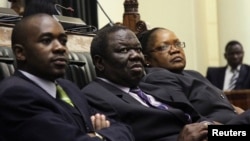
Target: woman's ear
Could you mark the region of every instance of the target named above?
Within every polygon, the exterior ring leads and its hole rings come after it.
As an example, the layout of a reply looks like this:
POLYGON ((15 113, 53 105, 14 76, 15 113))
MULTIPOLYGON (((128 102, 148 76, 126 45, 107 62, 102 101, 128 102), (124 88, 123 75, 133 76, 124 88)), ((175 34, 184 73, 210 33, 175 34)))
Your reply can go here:
POLYGON ((149 56, 144 54, 144 59, 145 57, 144 62, 145 66, 149 67, 150 65, 149 56))
POLYGON ((12 47, 14 55, 15 55, 16 59, 17 60, 22 61, 26 60, 26 57, 23 45, 19 44, 14 44, 12 47))

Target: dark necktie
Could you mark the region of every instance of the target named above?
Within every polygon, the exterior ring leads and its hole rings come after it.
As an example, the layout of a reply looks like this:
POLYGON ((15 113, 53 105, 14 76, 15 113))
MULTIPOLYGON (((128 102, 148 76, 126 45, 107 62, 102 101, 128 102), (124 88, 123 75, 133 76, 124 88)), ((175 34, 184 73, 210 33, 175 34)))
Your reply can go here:
MULTIPOLYGON (((150 107, 156 108, 159 109, 165 110, 169 109, 169 106, 165 105, 167 104, 160 103, 160 105, 153 105, 149 97, 139 88, 132 88, 131 87, 130 92, 137 94, 144 103, 145 103, 150 107)), ((192 122, 192 118, 191 117, 188 113, 184 113, 185 119, 190 123, 192 122)))
POLYGON ((232 77, 231 77, 228 90, 233 90, 235 87, 236 82, 238 78, 238 74, 239 74, 237 69, 233 70, 232 69, 233 75, 232 77))
POLYGON ((74 107, 74 105, 71 100, 68 96, 66 92, 64 91, 60 85, 56 84, 56 89, 57 95, 59 98, 60 99, 73 107, 74 107))
POLYGON ((156 108, 165 110, 169 108, 167 106, 163 104, 157 105, 157 106, 152 104, 150 98, 148 97, 147 96, 140 88, 134 88, 130 89, 130 92, 137 94, 143 102, 147 104, 148 106, 156 108))

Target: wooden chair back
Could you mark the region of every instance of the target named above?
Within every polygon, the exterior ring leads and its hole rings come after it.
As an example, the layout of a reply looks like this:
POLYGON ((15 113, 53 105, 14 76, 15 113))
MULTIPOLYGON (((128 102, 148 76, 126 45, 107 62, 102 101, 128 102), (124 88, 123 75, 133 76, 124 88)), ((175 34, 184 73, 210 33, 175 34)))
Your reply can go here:
POLYGON ((250 89, 244 89, 242 90, 238 90, 226 91, 224 92, 227 97, 232 104, 241 108, 245 110, 246 110, 250 108, 250 89))

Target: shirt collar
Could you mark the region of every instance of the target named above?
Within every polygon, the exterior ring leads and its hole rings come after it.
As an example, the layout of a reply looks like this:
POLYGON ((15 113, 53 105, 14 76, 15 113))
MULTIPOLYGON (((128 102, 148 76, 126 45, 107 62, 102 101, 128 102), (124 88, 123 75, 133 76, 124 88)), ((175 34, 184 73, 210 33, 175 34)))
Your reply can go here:
POLYGON ((55 83, 52 82, 41 78, 34 75, 25 71, 21 70, 19 70, 20 72, 31 80, 38 85, 50 95, 55 98, 56 98, 56 88, 55 83))
MULTIPOLYGON (((237 66, 236 69, 239 73, 241 66, 241 64, 237 66)), ((228 65, 227 68, 228 70, 233 71, 232 67, 228 65)))
POLYGON ((129 93, 130 88, 129 87, 125 87, 120 85, 118 85, 112 82, 107 79, 99 77, 96 78, 99 79, 114 86, 120 89, 126 93, 129 93))

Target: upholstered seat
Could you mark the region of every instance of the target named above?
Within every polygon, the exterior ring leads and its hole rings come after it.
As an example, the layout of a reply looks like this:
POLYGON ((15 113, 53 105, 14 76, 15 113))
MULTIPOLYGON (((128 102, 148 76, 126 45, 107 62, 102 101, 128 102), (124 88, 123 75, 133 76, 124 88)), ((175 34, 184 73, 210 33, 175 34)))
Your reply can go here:
POLYGON ((75 53, 78 57, 80 61, 86 62, 85 66, 84 66, 86 70, 87 74, 87 79, 88 83, 92 81, 96 76, 95 68, 93 64, 91 56, 89 52, 75 52, 75 53))
POLYGON ((70 60, 68 68, 66 70, 65 78, 72 81, 72 82, 76 83, 79 87, 80 88, 84 87, 86 85, 94 79, 96 75, 95 72, 95 71, 90 54, 89 52, 70 52, 69 55, 70 60))
POLYGON ((0 81, 5 78, 13 74, 15 70, 14 64, 14 60, 12 50, 10 47, 0 47, 0 81))
MULTIPOLYGON (((73 82, 81 88, 88 84, 90 82, 95 78, 95 71, 90 54, 89 52, 69 52, 69 60, 70 58, 69 64, 66 70, 66 72, 64 78, 69 80, 73 82)), ((13 74, 15 70, 15 65, 13 53, 12 54, 12 49, 9 47, 0 47, 0 81, 5 78, 13 74)))
POLYGON ((12 72, 10 72, 8 65, 6 63, 0 62, 0 81, 9 76, 10 76, 12 72))

